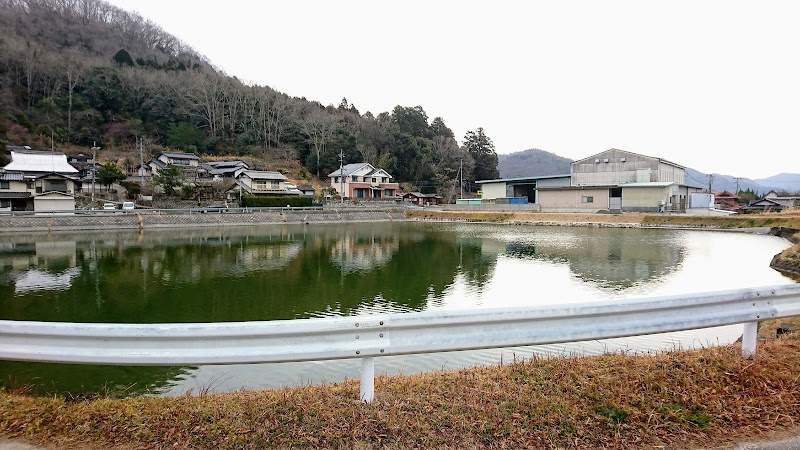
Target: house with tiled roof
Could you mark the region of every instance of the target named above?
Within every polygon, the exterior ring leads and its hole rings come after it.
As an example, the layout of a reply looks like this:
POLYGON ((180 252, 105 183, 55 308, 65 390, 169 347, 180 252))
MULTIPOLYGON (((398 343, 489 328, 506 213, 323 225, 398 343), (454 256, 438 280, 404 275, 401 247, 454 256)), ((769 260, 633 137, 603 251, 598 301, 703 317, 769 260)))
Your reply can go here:
POLYGON ((438 195, 434 194, 425 194, 418 192, 410 192, 402 194, 402 200, 409 203, 420 206, 428 206, 437 205, 441 203, 442 197, 438 195))
POLYGON ((377 199, 395 199, 400 185, 392 181, 393 177, 383 169, 376 168, 367 162, 348 164, 329 174, 330 188, 346 199, 364 200, 377 199))
POLYGON ((137 168, 137 172, 139 176, 155 176, 162 169, 172 165, 180 168, 183 178, 196 178, 200 162, 200 158, 194 154, 182 152, 165 151, 159 153, 156 157, 151 159, 146 163, 137 168))
POLYGON ((69 164, 65 154, 58 152, 46 152, 23 149, 16 149, 11 151, 11 162, 0 170, 0 210, 68 211, 73 211, 75 207, 75 200, 74 196, 78 180, 78 170, 69 164))
POLYGON ((279 172, 268 171, 243 170, 236 176, 235 183, 227 192, 230 200, 239 195, 276 196, 302 195, 301 191, 295 189, 290 189, 289 179, 279 172))

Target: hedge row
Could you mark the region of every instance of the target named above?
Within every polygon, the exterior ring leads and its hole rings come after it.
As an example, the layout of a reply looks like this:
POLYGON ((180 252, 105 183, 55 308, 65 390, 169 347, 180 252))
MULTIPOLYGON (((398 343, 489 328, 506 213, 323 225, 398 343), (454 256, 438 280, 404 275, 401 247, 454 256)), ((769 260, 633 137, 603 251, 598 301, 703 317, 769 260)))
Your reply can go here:
POLYGON ((293 207, 308 207, 312 206, 313 197, 307 196, 283 196, 279 197, 265 196, 244 196, 241 203, 243 207, 284 207, 288 206, 293 207))

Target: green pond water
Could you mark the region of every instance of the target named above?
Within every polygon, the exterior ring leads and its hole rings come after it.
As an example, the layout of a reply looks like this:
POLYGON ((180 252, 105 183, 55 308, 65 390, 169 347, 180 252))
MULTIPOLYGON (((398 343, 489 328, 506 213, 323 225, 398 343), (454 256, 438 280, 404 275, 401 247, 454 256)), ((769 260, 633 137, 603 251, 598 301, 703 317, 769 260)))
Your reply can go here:
MULTIPOLYGON (((790 244, 776 237, 725 232, 600 228, 541 227, 516 225, 389 223, 293 225, 130 232, 123 231, 58 234, 7 234, 0 237, 0 320, 141 323, 254 321, 449 309, 447 310, 568 303, 666 295, 780 284, 793 282, 768 267, 771 257, 790 244)), ((339 381, 358 377, 358 360, 297 363, 186 367, 124 367, 28 363, 0 361, 0 384, 7 387, 32 386, 36 392, 83 394, 107 391, 169 395, 201 390, 224 391, 339 381)), ((486 364, 538 354, 615 351, 641 352, 733 342, 741 333, 740 325, 710 329, 576 344, 379 358, 375 366, 379 373, 397 374, 486 364)))

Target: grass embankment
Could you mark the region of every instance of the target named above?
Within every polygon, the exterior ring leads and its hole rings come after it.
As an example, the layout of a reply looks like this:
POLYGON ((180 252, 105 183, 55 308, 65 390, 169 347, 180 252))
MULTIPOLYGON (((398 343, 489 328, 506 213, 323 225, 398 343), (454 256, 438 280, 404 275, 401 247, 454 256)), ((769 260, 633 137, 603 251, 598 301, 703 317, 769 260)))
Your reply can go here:
POLYGON ((786 336, 759 345, 756 361, 741 359, 739 345, 645 356, 614 354, 591 357, 567 357, 526 361, 493 367, 380 378, 376 379, 376 401, 369 405, 357 403, 358 385, 354 382, 282 390, 161 398, 102 399, 73 401, 61 398, 37 398, 0 391, 0 435, 63 447, 88 446, 95 448, 335 448, 652 448, 656 446, 694 447, 715 445, 762 436, 769 431, 796 430, 800 416, 800 340, 795 336, 786 336))
POLYGON ((644 225, 666 225, 700 227, 705 227, 725 229, 738 228, 777 227, 800 228, 800 213, 789 213, 785 214, 757 214, 722 216, 697 216, 675 215, 645 215, 641 223, 644 225))
POLYGON ((482 222, 514 222, 551 223, 641 223, 645 215, 636 213, 630 214, 600 214, 578 213, 554 213, 491 211, 452 211, 430 210, 406 210, 407 217, 425 220, 464 220, 482 222))

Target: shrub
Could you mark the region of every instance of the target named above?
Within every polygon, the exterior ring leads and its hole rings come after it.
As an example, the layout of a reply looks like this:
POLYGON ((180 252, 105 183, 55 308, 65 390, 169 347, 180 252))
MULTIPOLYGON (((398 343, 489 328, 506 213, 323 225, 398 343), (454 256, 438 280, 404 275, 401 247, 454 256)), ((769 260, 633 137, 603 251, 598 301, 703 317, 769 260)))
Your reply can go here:
POLYGON ((313 197, 303 196, 253 196, 249 195, 242 198, 242 207, 283 207, 287 206, 296 207, 308 207, 312 206, 313 197))

